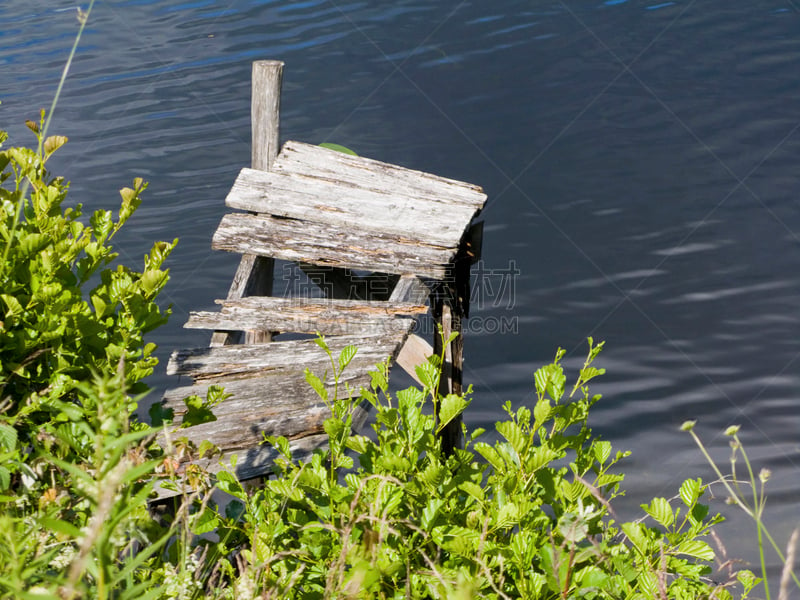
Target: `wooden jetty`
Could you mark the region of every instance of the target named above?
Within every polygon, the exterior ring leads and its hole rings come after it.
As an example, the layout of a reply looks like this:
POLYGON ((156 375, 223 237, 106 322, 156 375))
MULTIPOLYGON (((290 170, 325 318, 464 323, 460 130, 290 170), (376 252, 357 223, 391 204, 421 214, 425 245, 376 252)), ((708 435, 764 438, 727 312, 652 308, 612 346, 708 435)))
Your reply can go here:
MULTIPOLYGON (((222 385, 231 396, 213 410, 218 420, 175 431, 174 437, 186 437, 196 444, 208 439, 222 450, 223 456, 196 462, 213 472, 237 454, 236 472, 242 481, 269 473, 275 454, 272 448, 262 443, 265 435, 286 435, 297 457, 308 453, 327 442, 321 426, 329 413, 304 378, 305 367, 321 377, 329 368, 328 358, 312 339, 275 339, 279 333, 323 334, 335 356, 348 344, 359 348, 343 379, 354 391, 370 383, 369 371, 389 356, 409 373, 432 352, 442 353, 440 337, 433 335, 433 346, 412 332, 417 317, 430 311, 445 332, 458 331, 468 312, 469 268, 479 251, 479 227, 470 225, 487 199, 478 186, 294 141, 287 141, 279 151, 280 96, 283 62, 261 60, 253 64, 252 117, 252 168, 242 169, 225 201, 228 207, 245 211, 225 215, 211 242, 213 248, 242 254, 241 262, 218 312, 192 312, 185 327, 213 330, 210 347, 173 352, 166 372, 188 378, 189 382, 166 392, 163 402, 179 418, 185 409, 184 398, 195 393, 203 398, 210 385, 222 385), (325 297, 273 297, 274 259, 295 262, 311 281, 318 282, 325 297)), ((447 360, 441 392, 461 392, 462 341, 460 336, 445 351, 447 360)), ((460 424, 454 423, 443 440, 448 449, 459 443, 460 424)))

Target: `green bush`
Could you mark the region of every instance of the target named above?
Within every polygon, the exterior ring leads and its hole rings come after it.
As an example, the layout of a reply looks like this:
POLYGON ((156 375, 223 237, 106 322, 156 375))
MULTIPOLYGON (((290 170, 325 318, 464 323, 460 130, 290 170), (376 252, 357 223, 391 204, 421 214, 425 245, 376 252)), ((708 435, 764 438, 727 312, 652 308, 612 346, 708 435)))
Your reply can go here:
MULTIPOLYGON (((593 437, 587 425, 588 410, 600 398, 589 394, 586 382, 603 372, 591 365, 603 345, 593 346, 569 396, 565 392, 566 378, 560 363, 563 352, 535 374, 537 400, 533 410, 504 406, 509 417, 495 426, 502 440, 492 443, 478 441, 484 431, 463 432, 468 446, 445 457, 436 433, 470 404, 466 396, 437 397, 440 360, 434 359, 417 370, 424 387, 388 394, 386 366, 374 373, 372 387, 360 396, 376 411, 372 438, 350 432, 354 401, 331 399, 334 416, 324 424, 331 443, 305 463, 292 461, 287 439, 270 440, 281 453, 276 478, 249 494, 230 473, 220 473, 217 485, 238 501, 204 521, 203 531, 216 530, 224 543, 207 545, 207 552, 240 587, 245 579, 255 596, 301 598, 632 598, 731 598, 727 588, 708 579, 715 551, 703 540, 720 516, 708 517, 708 508, 698 502, 705 488, 699 478, 684 481, 676 501, 658 498, 643 506, 646 518, 617 524, 610 503, 619 493, 623 476, 614 470, 625 453, 613 453, 610 443, 593 437), (424 410, 426 402, 436 406, 431 415, 424 410), (239 563, 228 560, 234 550, 239 563)), ((349 347, 331 366, 337 377, 355 350, 349 347)), ((309 374, 309 382, 328 400, 318 378, 309 374)))
MULTIPOLYGON (((148 426, 130 421, 139 394, 147 389, 141 380, 151 373, 158 360, 152 355, 155 345, 144 343, 143 335, 165 322, 169 310, 162 312, 154 300, 169 278, 162 264, 176 243, 157 242, 145 259, 142 273, 117 264, 110 240, 136 209, 146 185, 139 179, 121 191, 122 201, 117 219, 104 209, 94 212, 87 226, 79 220, 82 206, 65 203, 69 184, 47 172, 47 160, 68 141, 62 136, 43 138, 44 112, 39 123, 27 122, 38 140, 38 148, 13 147, 0 152, 0 422, 0 591, 3 597, 22 598, 61 588, 60 597, 121 597, 122 580, 135 592, 133 572, 125 566, 149 557, 133 550, 140 544, 155 551, 163 535, 151 537, 145 499, 150 492, 142 482, 158 464, 148 458, 148 426)), ((0 131, 0 148, 8 135, 0 131)))
MULTIPOLYGON (((121 265, 111 266, 116 256, 109 242, 137 208, 146 183, 136 178, 132 188, 121 189, 122 201, 116 221, 109 210, 98 210, 90 217, 88 226, 81 222, 81 205, 65 206, 68 184, 60 177, 53 177, 46 169, 47 160, 68 140, 56 135, 43 140, 44 112, 40 123, 27 122, 39 141, 38 150, 15 146, 0 153, 0 396, 3 400, 2 423, 15 429, 21 447, 45 447, 62 459, 91 454, 90 439, 73 425, 74 418, 94 411, 90 401, 81 400, 80 384, 90 381, 94 374, 111 376, 120 370, 126 390, 133 395, 147 390, 141 380, 152 372, 157 360, 152 354, 156 345, 144 343, 143 335, 165 322, 169 311, 162 312, 154 300, 168 280, 168 273, 160 268, 176 243, 157 242, 145 259, 142 273, 121 265), (70 436, 70 444, 61 442, 64 435, 70 436)), ((34 455, 0 469, 0 491, 12 486, 11 472, 37 459, 34 455)), ((119 408, 127 416, 135 407, 130 400, 119 408)), ((43 473, 36 473, 37 479, 50 479, 43 473)))

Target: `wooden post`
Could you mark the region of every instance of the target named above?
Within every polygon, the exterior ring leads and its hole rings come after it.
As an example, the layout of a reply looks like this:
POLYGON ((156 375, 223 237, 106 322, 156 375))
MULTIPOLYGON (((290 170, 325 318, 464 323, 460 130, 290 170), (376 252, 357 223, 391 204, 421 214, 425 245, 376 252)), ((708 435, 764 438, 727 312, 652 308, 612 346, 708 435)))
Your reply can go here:
POLYGON ((265 61, 255 61, 252 66, 251 125, 252 131, 251 154, 251 165, 253 169, 266 170, 270 169, 279 151, 280 125, 280 105, 283 67, 284 63, 280 61, 265 61))
MULTIPOLYGON (((445 395, 449 393, 463 394, 463 319, 468 318, 470 294, 470 267, 476 254, 480 252, 480 236, 475 234, 482 232, 482 227, 473 227, 465 235, 460 244, 459 251, 449 267, 446 279, 440 283, 431 299, 432 314, 435 326, 433 349, 436 356, 442 356, 443 352, 442 343, 449 338, 451 333, 458 333, 457 337, 444 350, 444 361, 440 383, 440 394, 445 395), (442 329, 442 336, 438 331, 438 324, 442 329)), ((450 422, 441 432, 442 448, 446 455, 452 454, 455 449, 463 446, 462 433, 462 421, 460 417, 450 422)))
MULTIPOLYGON (((463 346, 461 342, 461 320, 454 308, 451 293, 453 289, 452 282, 444 282, 433 296, 431 304, 434 327, 433 351, 435 355, 443 358, 440 381, 439 394, 444 396, 450 393, 461 393, 461 366, 460 361, 463 354, 463 346), (453 332, 458 332, 458 338, 443 348, 443 344, 453 332), (439 324, 443 330, 439 333, 439 324), (459 363, 454 363, 458 357, 459 363)), ((453 454, 454 450, 462 446, 461 433, 461 417, 452 420, 445 426, 439 434, 444 454, 448 456, 453 454)))
MULTIPOLYGON (((279 151, 280 137, 280 106, 283 66, 283 61, 254 61, 252 68, 251 121, 252 140, 251 145, 251 168, 269 171, 279 151)), ((228 294, 227 300, 235 300, 247 295, 256 295, 267 296, 272 295, 273 287, 274 259, 259 256, 243 255, 228 294)), ((217 331, 212 335, 211 346, 220 346, 238 342, 242 337, 232 332, 217 331)), ((272 341, 271 331, 249 331, 245 333, 245 343, 260 343, 272 341)))

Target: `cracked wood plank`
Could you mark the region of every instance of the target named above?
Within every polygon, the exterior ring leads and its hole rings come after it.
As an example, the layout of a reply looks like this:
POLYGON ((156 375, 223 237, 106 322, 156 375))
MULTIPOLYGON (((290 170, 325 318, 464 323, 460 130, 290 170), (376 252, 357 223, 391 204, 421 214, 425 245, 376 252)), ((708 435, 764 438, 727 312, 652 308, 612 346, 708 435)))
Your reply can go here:
POLYGON ((239 174, 226 199, 227 206, 253 212, 349 228, 365 228, 374 233, 379 232, 401 236, 420 242, 449 246, 456 246, 478 209, 474 207, 444 203, 435 198, 409 196, 407 190, 388 187, 383 189, 365 189, 339 181, 304 175, 267 172, 244 168, 239 174))
POLYGON ((271 257, 289 261, 398 274, 412 273, 416 275, 440 280, 446 277, 448 266, 458 252, 458 244, 440 245, 418 241, 409 236, 372 231, 368 226, 354 228, 350 226, 275 217, 265 215, 229 214, 224 216, 212 239, 212 249, 271 257))
MULTIPOLYGON (((271 471, 275 460, 280 455, 273 447, 267 444, 263 444, 250 448, 223 452, 221 456, 192 460, 191 463, 199 466, 210 473, 216 473, 224 469, 234 472, 239 480, 243 481, 261 476, 271 471), (230 468, 231 460, 236 456, 236 468, 230 468)), ((309 457, 315 450, 326 446, 328 442, 328 436, 324 434, 318 434, 298 438, 288 441, 294 460, 303 460, 309 457)), ((183 488, 179 482, 177 491, 165 488, 163 484, 156 480, 155 490, 158 498, 168 498, 185 492, 190 493, 194 492, 189 487, 183 488)), ((180 464, 179 473, 183 473, 189 461, 180 464)))
POLYGON ((406 332, 414 325, 414 320, 400 315, 415 315, 427 312, 427 306, 404 303, 390 303, 378 301, 337 300, 325 299, 255 297, 249 297, 234 301, 218 301, 222 306, 221 312, 191 312, 190 317, 184 327, 189 328, 224 330, 262 330, 304 333, 314 333, 318 331, 324 335, 355 335, 370 336, 378 334, 393 335, 399 332, 406 332))
MULTIPOLYGON (((222 377, 237 378, 269 373, 276 375, 302 373, 306 367, 319 376, 330 369, 330 358, 314 339, 302 340, 277 341, 269 345, 238 345, 215 348, 201 348, 177 350, 172 353, 167 366, 167 375, 189 375, 196 381, 222 377)), ((399 333, 393 336, 334 336, 326 338, 326 343, 335 361, 346 346, 355 346, 356 353, 345 372, 372 366, 388 358, 394 358, 397 348, 405 340, 405 334, 399 333)))
POLYGON ((287 141, 272 166, 272 171, 278 173, 294 173, 341 181, 367 189, 381 190, 389 186, 393 189, 404 190, 407 195, 424 198, 434 198, 443 203, 473 207, 479 210, 483 208, 487 197, 480 186, 362 157, 358 157, 316 146, 295 141, 287 141))

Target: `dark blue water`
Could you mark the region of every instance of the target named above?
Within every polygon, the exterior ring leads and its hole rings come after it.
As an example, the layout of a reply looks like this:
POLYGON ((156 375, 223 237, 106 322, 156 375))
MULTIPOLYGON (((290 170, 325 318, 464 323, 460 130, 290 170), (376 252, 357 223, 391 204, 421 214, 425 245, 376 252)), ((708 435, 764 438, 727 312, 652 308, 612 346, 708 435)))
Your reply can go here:
MULTIPOLYGON (((144 205, 117 239, 124 260, 137 265, 153 240, 181 238, 171 261, 172 280, 165 299, 173 304, 173 322, 153 336, 165 358, 173 348, 207 344, 207 334, 180 329, 190 310, 209 309, 228 287, 237 258, 210 250, 210 238, 224 211, 223 200, 239 169, 249 163, 249 89, 251 60, 284 59, 283 138, 344 144, 367 156, 480 184, 488 193, 483 263, 475 272, 473 315, 466 338, 466 380, 476 386, 470 425, 487 426, 502 416, 501 403, 531 401, 534 369, 551 358, 558 346, 568 349, 568 367, 580 366, 587 336, 607 341, 599 362, 609 373, 595 388, 605 394, 593 417, 594 428, 620 448, 630 449, 627 509, 655 495, 671 497, 686 476, 714 477, 679 425, 691 417, 719 460, 728 459, 724 428, 737 423, 757 466, 770 466, 768 521, 781 544, 800 519, 800 236, 800 79, 800 12, 794 0, 741 2, 608 0, 456 2, 231 0, 225 1, 115 0, 96 4, 57 109, 52 131, 71 138, 52 166, 72 180, 72 197, 90 209, 115 207, 118 189, 139 175, 151 182, 144 205)), ((32 141, 22 122, 49 105, 78 26, 76 5, 68 0, 10 1, 0 4, 0 121, 18 144, 32 141)), ((713 507, 731 517, 722 532, 730 554, 754 560, 754 528, 718 498, 713 507)), ((162 388, 169 383, 162 372, 154 383, 162 388)))

